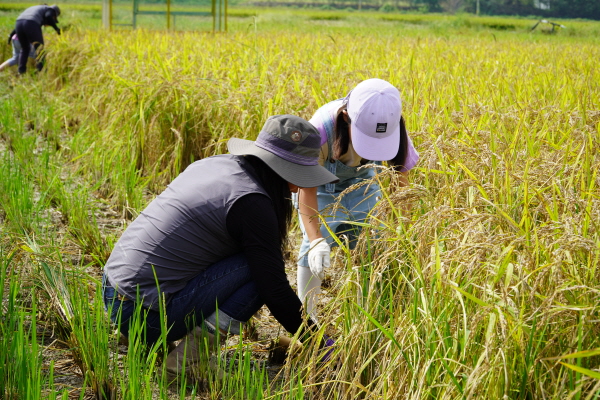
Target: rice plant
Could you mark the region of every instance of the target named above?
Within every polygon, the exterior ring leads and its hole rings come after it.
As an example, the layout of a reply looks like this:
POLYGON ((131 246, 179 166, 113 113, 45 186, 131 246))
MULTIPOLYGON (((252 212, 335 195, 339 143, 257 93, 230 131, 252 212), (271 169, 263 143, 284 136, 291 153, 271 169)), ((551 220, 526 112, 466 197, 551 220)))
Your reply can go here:
MULTIPOLYGON (((255 10, 234 17, 226 36, 187 31, 169 32, 146 29, 105 32, 96 30, 97 19, 67 28, 60 37, 48 37, 48 68, 44 74, 0 82, 0 225, 2 321, 0 340, 0 381, 5 397, 56 398, 54 364, 44 356, 53 349, 35 333, 40 317, 65 344, 81 377, 78 397, 119 398, 396 399, 400 398, 593 399, 600 396, 598 364, 600 179, 599 174, 600 85, 598 24, 592 21, 568 21, 569 30, 551 36, 528 31, 528 20, 393 14, 255 10), (194 160, 225 152, 225 141, 232 136, 254 139, 269 114, 292 113, 308 119, 321 104, 343 96, 362 79, 383 78, 400 88, 409 133, 421 157, 407 188, 399 188, 395 175, 383 167, 377 178, 383 188, 382 199, 363 228, 358 247, 351 251, 341 239, 319 309, 321 328, 312 339, 288 355, 288 362, 275 374, 257 360, 256 344, 243 340, 222 350, 218 361, 227 374, 227 380, 207 378, 204 387, 185 380, 170 386, 161 360, 168 348, 165 339, 150 350, 141 344, 142 322, 137 322, 126 354, 122 354, 99 295, 99 276, 117 235, 165 185, 194 160), (317 344, 324 333, 336 338, 331 358, 324 360, 317 344)), ((92 11, 80 6, 72 8, 74 21, 92 11)))

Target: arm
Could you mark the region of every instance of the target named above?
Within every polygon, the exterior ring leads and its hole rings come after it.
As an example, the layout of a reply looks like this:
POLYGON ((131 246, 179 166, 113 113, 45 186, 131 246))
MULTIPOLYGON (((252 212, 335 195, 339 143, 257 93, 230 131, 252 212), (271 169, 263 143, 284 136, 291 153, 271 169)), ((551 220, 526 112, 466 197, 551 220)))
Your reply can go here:
MULTIPOLYGON (((309 242, 311 242, 316 239, 323 238, 320 229, 320 222, 318 216, 319 211, 317 197, 317 187, 312 188, 300 188, 298 192, 299 213, 304 227, 308 236, 309 242)), ((328 158, 328 144, 325 142, 321 147, 318 163, 323 167, 328 158)))
POLYGON ((312 188, 300 188, 298 196, 300 217, 304 226, 306 232, 308 236, 309 242, 322 237, 319 227, 318 209, 317 194, 317 187, 312 188))
MULTIPOLYGON (((277 219, 270 199, 262 194, 249 194, 237 200, 231 208, 227 217, 227 229, 231 236, 241 244, 248 261, 252 277, 260 296, 274 316, 289 333, 295 334, 303 323, 302 312, 302 303, 289 284, 281 251, 277 225, 277 219)), ((309 325, 313 323, 309 320, 309 325)))
POLYGON ((48 9, 45 14, 44 17, 44 21, 56 31, 59 36, 61 33, 60 29, 58 28, 56 24, 57 20, 56 12, 52 9, 48 9))

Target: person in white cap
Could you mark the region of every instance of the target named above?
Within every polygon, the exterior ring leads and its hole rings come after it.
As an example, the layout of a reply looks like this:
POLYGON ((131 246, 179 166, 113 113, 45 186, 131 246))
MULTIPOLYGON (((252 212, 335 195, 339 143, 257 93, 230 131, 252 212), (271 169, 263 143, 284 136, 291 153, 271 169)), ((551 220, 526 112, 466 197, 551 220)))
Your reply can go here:
POLYGON ((378 200, 380 189, 375 182, 340 196, 343 191, 355 184, 373 178, 376 172, 373 168, 364 168, 365 164, 387 162, 399 172, 401 185, 408 185, 408 171, 416 165, 419 155, 407 133, 402 113, 400 93, 392 84, 380 79, 369 79, 360 83, 344 98, 333 101, 319 108, 310 121, 321 134, 321 150, 319 163, 338 177, 339 182, 326 184, 315 188, 302 188, 298 194, 298 206, 303 237, 299 252, 297 276, 298 293, 308 313, 316 320, 315 309, 315 296, 319 294, 324 271, 330 264, 330 247, 336 243, 329 233, 329 229, 338 236, 346 235, 352 249, 356 244, 356 238, 359 231, 354 222, 363 222, 378 200), (320 226, 319 212, 328 226, 320 226), (341 205, 333 210, 332 204, 341 205))

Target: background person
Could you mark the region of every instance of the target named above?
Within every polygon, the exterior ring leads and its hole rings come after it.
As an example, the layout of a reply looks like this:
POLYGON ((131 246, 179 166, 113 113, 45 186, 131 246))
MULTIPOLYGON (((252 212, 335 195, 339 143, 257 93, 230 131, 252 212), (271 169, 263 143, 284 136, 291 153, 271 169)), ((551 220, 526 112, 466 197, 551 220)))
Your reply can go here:
POLYGON ((329 228, 339 236, 345 234, 350 241, 351 249, 356 243, 357 227, 348 222, 363 222, 377 202, 380 195, 380 188, 375 182, 358 188, 340 197, 340 193, 351 186, 365 180, 371 180, 377 171, 362 166, 374 162, 386 161, 398 171, 402 187, 409 184, 408 171, 416 165, 419 157, 407 133, 401 111, 401 101, 399 92, 392 84, 380 79, 369 79, 360 83, 343 99, 333 101, 319 108, 310 121, 320 133, 322 146, 318 162, 338 177, 339 183, 320 185, 316 188, 302 188, 298 195, 298 205, 303 239, 300 247, 297 276, 298 293, 311 317, 315 320, 315 297, 319 292, 325 269, 330 263, 330 246, 335 244, 326 227, 320 225, 317 210, 324 217, 329 228), (339 200, 339 206, 332 215, 333 207, 339 200))
POLYGON ((42 30, 42 26, 52 26, 59 36, 61 32, 57 26, 60 10, 57 5, 48 6, 46 5, 39 5, 27 8, 24 12, 20 14, 16 21, 15 29, 21 45, 21 52, 19 57, 18 70, 20 74, 26 73, 27 61, 32 44, 35 51, 39 54, 39 58, 36 64, 36 70, 41 71, 44 65, 44 54, 40 54, 38 48, 44 44, 42 30))
POLYGON ((213 156, 193 163, 170 184, 129 226, 116 244, 104 269, 104 300, 114 322, 119 324, 121 333, 127 337, 131 318, 136 307, 136 298, 141 302, 145 313, 146 343, 153 344, 162 335, 158 299, 165 296, 168 342, 186 337, 167 357, 166 365, 169 372, 180 372, 185 348, 187 347, 187 366, 196 362, 194 348, 206 338, 214 347, 216 332, 240 334, 240 324, 246 322, 265 304, 288 332, 295 334, 303 323, 302 304, 287 280, 282 252, 293 212, 290 195, 301 187, 316 186, 335 181, 336 177, 317 163, 321 137, 313 126, 301 118, 289 115, 280 115, 268 118, 255 142, 233 138, 227 143, 230 154, 213 156))
MULTIPOLYGON (((19 43, 18 37, 14 29, 8 36, 8 44, 12 46, 12 57, 4 62, 0 66, 0 71, 12 66, 17 65, 21 48, 20 41, 19 43)), ((29 58, 35 60, 36 52, 32 46, 29 53, 29 58)))

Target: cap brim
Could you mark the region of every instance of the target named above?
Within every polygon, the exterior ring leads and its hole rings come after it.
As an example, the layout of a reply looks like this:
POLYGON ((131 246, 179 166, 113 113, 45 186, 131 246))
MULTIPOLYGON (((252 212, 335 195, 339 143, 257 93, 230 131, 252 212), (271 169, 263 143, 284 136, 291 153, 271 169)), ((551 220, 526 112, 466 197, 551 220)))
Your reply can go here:
POLYGON ((352 123, 351 128, 352 145, 357 154, 364 159, 372 161, 387 161, 393 159, 397 154, 399 150, 400 140, 400 129, 399 124, 394 132, 387 137, 383 138, 373 138, 366 135, 352 123))
POLYGON ((231 154, 238 155, 252 155, 258 157, 263 161, 280 176, 285 180, 299 187, 307 188, 320 186, 325 184, 340 181, 337 177, 322 166, 318 165, 309 166, 301 165, 287 161, 279 157, 274 154, 256 146, 254 142, 249 140, 235 138, 231 138, 227 143, 228 150, 231 154))

